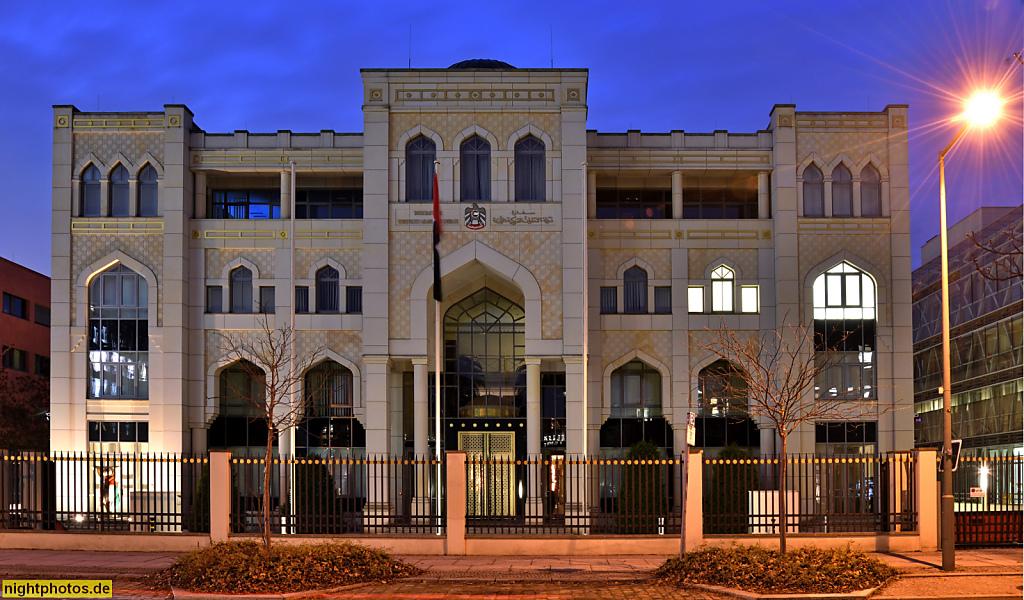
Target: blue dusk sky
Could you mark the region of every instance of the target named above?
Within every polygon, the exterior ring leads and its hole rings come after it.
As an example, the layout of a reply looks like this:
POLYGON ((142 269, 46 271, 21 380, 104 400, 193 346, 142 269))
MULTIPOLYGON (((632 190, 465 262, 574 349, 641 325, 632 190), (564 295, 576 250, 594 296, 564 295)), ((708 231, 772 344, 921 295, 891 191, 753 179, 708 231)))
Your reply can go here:
POLYGON ((1023 202, 1022 68, 1012 54, 1024 51, 1024 2, 1020 0, 709 1, 563 2, 267 2, 69 2, 0 2, 0 256, 50 274, 52 105, 72 104, 84 111, 161 111, 164 104, 186 104, 204 131, 362 131, 360 68, 441 68, 467 58, 495 58, 522 68, 589 68, 589 128, 604 132, 626 131, 751 132, 766 128, 773 104, 795 104, 798 111, 879 111, 889 104, 910 105, 910 178, 914 266, 919 265, 919 247, 938 232, 937 153, 956 135, 963 99, 978 87, 991 87, 1008 99, 1005 118, 987 131, 970 131, 946 160, 950 223, 985 205, 1019 205, 1023 202))

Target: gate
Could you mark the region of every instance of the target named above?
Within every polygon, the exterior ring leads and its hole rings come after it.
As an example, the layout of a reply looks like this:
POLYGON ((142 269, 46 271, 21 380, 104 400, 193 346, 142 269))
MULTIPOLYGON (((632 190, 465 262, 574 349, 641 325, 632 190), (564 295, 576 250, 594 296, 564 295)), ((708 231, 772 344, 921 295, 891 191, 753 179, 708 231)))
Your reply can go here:
POLYGON ((1024 506, 1024 456, 982 456, 962 457, 954 477, 955 528, 956 532, 955 543, 957 547, 1020 545, 1024 539, 1024 520, 1022 510, 1024 506))

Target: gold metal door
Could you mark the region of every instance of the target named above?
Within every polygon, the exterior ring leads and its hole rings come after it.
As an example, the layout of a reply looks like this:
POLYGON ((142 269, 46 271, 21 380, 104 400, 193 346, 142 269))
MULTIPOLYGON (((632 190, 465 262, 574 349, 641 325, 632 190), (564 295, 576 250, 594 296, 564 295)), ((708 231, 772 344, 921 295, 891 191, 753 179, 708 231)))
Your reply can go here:
POLYGON ((471 461, 467 470, 467 517, 506 517, 515 515, 514 432, 459 432, 459 449, 467 453, 467 461, 471 461))

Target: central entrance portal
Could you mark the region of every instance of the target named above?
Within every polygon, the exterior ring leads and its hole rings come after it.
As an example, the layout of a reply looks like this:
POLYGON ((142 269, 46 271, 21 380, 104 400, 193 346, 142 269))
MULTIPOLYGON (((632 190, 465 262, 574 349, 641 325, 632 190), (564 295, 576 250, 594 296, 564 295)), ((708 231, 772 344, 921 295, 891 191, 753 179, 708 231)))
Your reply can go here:
POLYGON ((459 449, 465 452, 470 463, 467 472, 467 517, 504 517, 515 516, 515 478, 514 465, 515 453, 514 432, 458 432, 459 449))

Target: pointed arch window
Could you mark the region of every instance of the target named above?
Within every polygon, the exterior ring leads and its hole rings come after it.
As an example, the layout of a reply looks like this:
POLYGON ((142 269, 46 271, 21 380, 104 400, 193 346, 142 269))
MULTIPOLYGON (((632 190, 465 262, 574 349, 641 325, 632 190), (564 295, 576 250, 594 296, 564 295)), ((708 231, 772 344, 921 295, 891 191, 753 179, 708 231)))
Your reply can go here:
POLYGON ((123 165, 119 165, 110 173, 109 186, 109 215, 112 217, 126 217, 130 216, 129 200, 129 174, 127 169, 123 165))
POLYGON ((460 150, 461 180, 461 202, 491 202, 490 161, 491 145, 480 136, 474 135, 462 143, 460 150))
POLYGON ((747 384, 742 372, 729 361, 721 359, 707 366, 699 372, 698 385, 698 417, 723 417, 732 416, 745 417, 748 400, 748 393, 747 384))
POLYGON ((87 386, 87 398, 148 399, 148 285, 145 278, 119 263, 93 278, 89 285, 89 311, 88 354, 89 368, 87 386))
POLYGON ((352 371, 332 360, 326 360, 307 371, 304 377, 304 392, 307 404, 306 420, 299 428, 297 440, 300 455, 311 456, 327 456, 337 458, 359 457, 365 454, 365 429, 353 413, 354 379, 352 371))
POLYGON ((80 197, 81 195, 81 209, 80 214, 84 217, 96 217, 101 216, 100 175, 99 169, 94 165, 89 165, 83 172, 81 178, 80 197))
POLYGON ((803 172, 803 215, 809 217, 817 217, 824 216, 824 184, 823 175, 816 165, 811 164, 806 167, 803 172))
MULTIPOLYGON (((610 458, 624 458, 628 448, 641 441, 649 442, 659 447, 662 456, 671 456, 673 443, 671 427, 663 416, 662 399, 662 375, 658 370, 639 360, 633 360, 613 371, 610 378, 611 399, 609 417, 601 427, 600 432, 601 457, 610 458)), ((614 497, 616 485, 605 479, 603 493, 614 497)))
POLYGON ((519 140, 515 145, 515 201, 520 202, 545 202, 545 146, 543 142, 534 136, 530 135, 519 140))
POLYGON ((832 172, 832 181, 831 185, 832 193, 832 215, 838 217, 848 217, 853 216, 853 204, 852 175, 849 169, 840 163, 832 172))
POLYGON ((407 143, 406 148, 406 202, 432 202, 433 188, 432 179, 436 157, 436 143, 422 134, 407 143))
POLYGON ((239 360, 224 368, 218 376, 219 414, 207 431, 207 447, 233 449, 238 456, 261 456, 265 450, 268 438, 272 437, 272 444, 276 447, 278 443, 277 435, 273 435, 269 429, 266 420, 262 418, 266 390, 265 373, 260 367, 248 361, 239 360))
POLYGON ((720 265, 713 270, 711 275, 712 283, 712 312, 734 312, 734 293, 735 273, 729 268, 724 265, 720 265))
POLYGON ((237 313, 244 314, 252 312, 253 300, 253 278, 251 270, 241 265, 230 272, 230 291, 231 313, 237 313))
POLYGON ((157 207, 158 189, 157 184, 158 174, 155 168, 151 165, 147 164, 140 172, 138 176, 137 196, 138 202, 138 216, 143 217, 153 217, 157 216, 157 207))
POLYGON ((882 215, 881 206, 881 181, 879 173, 876 168, 869 164, 864 167, 860 174, 861 184, 860 188, 861 200, 861 215, 868 217, 876 217, 882 215))
POLYGON ((624 313, 629 314, 646 314, 648 311, 648 274, 644 269, 638 266, 633 266, 626 270, 623 275, 623 293, 624 313))
POLYGON ((813 295, 816 361, 827 363, 828 367, 815 384, 818 397, 874 398, 876 393, 875 359, 877 298, 875 282, 870 276, 847 262, 841 262, 816 278, 813 285, 813 295))
POLYGON ((340 310, 340 281, 339 272, 331 266, 324 266, 316 272, 316 309, 317 313, 338 313, 340 310))

